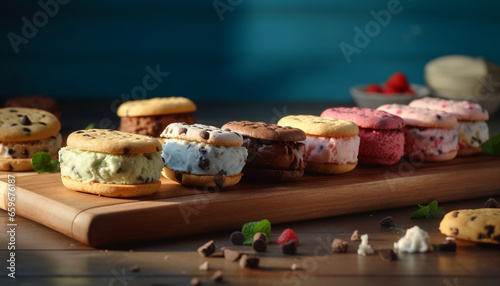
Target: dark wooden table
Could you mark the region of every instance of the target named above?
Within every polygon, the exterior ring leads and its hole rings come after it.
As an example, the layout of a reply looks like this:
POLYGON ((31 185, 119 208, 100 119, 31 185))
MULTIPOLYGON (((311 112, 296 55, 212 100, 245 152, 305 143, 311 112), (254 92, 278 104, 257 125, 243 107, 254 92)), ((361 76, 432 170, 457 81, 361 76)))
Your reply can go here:
MULTIPOLYGON (((189 285, 192 278, 198 277, 204 286, 218 284, 210 278, 217 271, 222 271, 224 285, 416 285, 500 285, 500 247, 495 245, 484 245, 457 240, 457 251, 453 253, 438 252, 437 248, 446 238, 437 230, 442 217, 423 219, 410 219, 410 214, 416 210, 417 206, 283 224, 273 224, 268 252, 256 254, 260 257, 260 269, 240 269, 238 264, 219 257, 203 258, 196 252, 197 248, 209 240, 214 240, 219 250, 224 246, 254 254, 250 246, 232 246, 228 238, 233 230, 143 243, 120 249, 93 249, 41 225, 21 217, 17 217, 16 242, 16 279, 8 278, 7 261, 9 257, 7 227, 9 217, 5 211, 0 211, 0 285, 160 285, 189 285), (383 261, 378 255, 360 256, 356 254, 358 242, 350 242, 350 236, 355 229, 369 235, 369 242, 374 250, 393 248, 394 242, 404 235, 404 230, 417 224, 429 233, 431 241, 435 248, 433 252, 416 254, 398 253, 398 261, 383 261), (295 230, 300 240, 298 255, 284 255, 275 241, 281 231, 289 227, 295 230), (351 243, 347 254, 332 253, 330 245, 334 238, 340 238, 351 243), (385 229, 379 226, 379 221, 387 216, 393 216, 396 228, 385 229), (207 271, 199 270, 199 265, 208 260, 209 267, 207 271), (295 262, 300 268, 294 271, 290 268, 295 262)), ((247 104, 244 108, 236 109, 234 104, 209 104, 202 106, 197 114, 198 122, 219 125, 230 120, 248 120, 273 122, 283 115, 302 113, 317 114, 330 105, 320 104, 278 104, 247 104)), ((446 211, 464 208, 481 208, 488 197, 440 204, 440 208, 446 211)), ((74 128, 75 124, 85 125, 107 117, 116 122, 112 113, 102 117, 68 118, 66 128, 74 128)), ((491 134, 500 132, 499 116, 495 116, 490 122, 491 134)))

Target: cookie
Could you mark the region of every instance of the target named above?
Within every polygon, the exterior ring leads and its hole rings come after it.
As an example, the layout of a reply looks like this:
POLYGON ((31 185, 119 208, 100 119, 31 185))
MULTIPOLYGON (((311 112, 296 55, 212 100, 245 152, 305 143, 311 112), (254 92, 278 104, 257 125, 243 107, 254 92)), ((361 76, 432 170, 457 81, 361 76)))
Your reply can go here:
POLYGON ((397 163, 404 154, 404 134, 402 130, 405 124, 403 119, 398 116, 393 115, 383 111, 366 108, 351 107, 351 108, 341 107, 327 109, 322 112, 321 117, 328 117, 345 120, 350 120, 357 124, 359 128, 359 132, 360 142, 358 158, 359 163, 365 165, 391 165, 397 163))
POLYGON ((353 121, 335 119, 327 117, 323 117, 308 115, 293 115, 284 117, 279 120, 278 125, 283 126, 288 126, 301 129, 306 133, 306 138, 304 141, 306 152, 306 166, 305 171, 317 173, 335 174, 344 173, 353 170, 357 164, 360 139, 358 135, 359 131, 358 127, 353 121))
POLYGON ((231 131, 224 131, 217 127, 198 124, 176 123, 172 123, 159 135, 163 138, 172 139, 176 139, 201 142, 214 145, 229 146, 241 146, 243 142, 243 138, 241 134, 231 131))
POLYGON ((463 156, 473 155, 482 151, 481 146, 483 143, 489 139, 489 131, 487 123, 485 121, 489 119, 489 115, 487 111, 478 104, 468 101, 460 101, 426 97, 411 102, 410 106, 444 111, 457 117, 458 121, 457 129, 458 129, 458 141, 459 146, 458 155, 463 156))
POLYGON ((42 110, 30 108, 17 107, 15 108, 0 108, 0 141, 27 141, 43 139, 49 137, 58 133, 61 127, 61 124, 55 115, 49 112, 42 110))
POLYGON ((81 130, 75 131, 68 136, 67 141, 67 145, 78 149, 96 152, 124 155, 132 154, 153 153, 161 151, 161 143, 153 137, 128 133, 109 129, 91 129, 87 130, 81 130))
POLYGON ((161 154, 161 143, 156 139, 149 136, 140 135, 106 129, 77 130, 68 136, 67 145, 59 151, 59 158, 62 182, 66 188, 77 191, 112 197, 132 197, 148 195, 158 191, 160 184, 161 172, 164 166, 161 154))
POLYGON ((231 186, 239 182, 242 176, 241 172, 246 162, 248 153, 246 148, 242 146, 243 138, 241 134, 231 131, 224 131, 217 127, 198 124, 191 125, 184 123, 170 123, 160 135, 164 140, 162 157, 165 163, 165 167, 162 174, 166 177, 182 184, 197 187, 224 187, 231 186))
POLYGON ((482 208, 480 209, 467 209, 451 211, 445 215, 440 224, 439 230, 440 230, 442 234, 460 239, 484 243, 500 244, 500 209, 486 208, 482 208))
POLYGON ((31 163, 31 157, 36 153, 42 151, 49 153, 52 157, 57 157, 57 153, 62 144, 62 137, 59 131, 61 126, 59 120, 52 114, 46 111, 37 109, 16 107, 17 108, 4 108, 0 109, 0 170, 7 171, 26 171, 33 170, 31 163))
POLYGON ((301 129, 286 126, 284 127, 274 124, 268 124, 264 122, 238 121, 230 121, 220 128, 227 131, 233 131, 237 132, 243 136, 243 146, 247 148, 248 154, 247 161, 243 171, 246 179, 253 180, 276 182, 280 182, 292 180, 303 176, 305 165, 305 147, 304 143, 298 142, 306 139, 306 135, 301 129))
POLYGON ((394 104, 389 104, 378 107, 378 109, 402 117, 406 125, 403 130, 405 134, 405 139, 404 156, 413 160, 424 161, 443 161, 450 160, 456 157, 458 149, 458 141, 457 120, 454 115, 441 111, 424 108, 411 107, 406 105, 394 104))
POLYGON ((14 97, 7 99, 5 103, 5 107, 22 107, 33 108, 47 111, 53 114, 60 120, 61 118, 61 112, 58 103, 53 99, 45 96, 39 95, 29 95, 25 96, 14 97))
POLYGON ((190 99, 183 97, 165 97, 161 98, 153 98, 149 99, 128 101, 120 105, 116 113, 120 118, 120 125, 119 130, 121 131, 158 137, 168 124, 175 122, 187 122, 189 125, 195 123, 195 118, 192 112, 196 111, 196 105, 190 99))

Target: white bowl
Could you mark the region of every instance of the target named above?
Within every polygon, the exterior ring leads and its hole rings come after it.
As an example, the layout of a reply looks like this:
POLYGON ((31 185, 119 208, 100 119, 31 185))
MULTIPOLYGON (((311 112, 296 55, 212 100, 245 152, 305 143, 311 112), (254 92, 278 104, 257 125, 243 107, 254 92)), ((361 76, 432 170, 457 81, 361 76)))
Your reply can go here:
POLYGON ((375 109, 380 106, 386 104, 390 104, 394 103, 399 104, 408 104, 412 101, 418 98, 424 97, 430 95, 430 91, 428 87, 423 85, 415 84, 410 84, 411 89, 414 91, 415 95, 401 94, 391 94, 373 93, 365 92, 365 90, 368 85, 362 85, 354 86, 350 88, 350 93, 355 102, 358 107, 370 108, 375 109))

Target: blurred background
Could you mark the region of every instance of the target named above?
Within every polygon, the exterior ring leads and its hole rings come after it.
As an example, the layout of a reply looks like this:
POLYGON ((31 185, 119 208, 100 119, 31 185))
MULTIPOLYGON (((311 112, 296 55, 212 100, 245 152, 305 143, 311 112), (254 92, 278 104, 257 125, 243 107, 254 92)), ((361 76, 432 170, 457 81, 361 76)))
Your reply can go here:
POLYGON ((500 63, 499 12, 500 2, 483 0, 470 1, 392 0, 358 0, 354 1, 326 0, 277 0, 141 1, 121 0, 82 1, 58 0, 22 1, 0 1, 0 29, 2 37, 0 44, 0 94, 3 98, 27 94, 41 94, 63 99, 116 98, 135 94, 137 99, 161 96, 185 96, 197 101, 217 100, 224 101, 326 101, 352 102, 348 88, 359 83, 382 82, 396 71, 403 71, 411 82, 424 83, 423 68, 427 62, 442 55, 459 54, 483 57, 492 62, 500 63))

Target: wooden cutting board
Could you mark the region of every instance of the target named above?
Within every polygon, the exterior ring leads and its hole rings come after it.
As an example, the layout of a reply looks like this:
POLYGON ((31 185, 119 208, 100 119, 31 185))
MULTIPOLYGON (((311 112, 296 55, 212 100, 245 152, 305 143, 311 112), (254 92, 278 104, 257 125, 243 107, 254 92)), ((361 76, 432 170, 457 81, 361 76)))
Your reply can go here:
POLYGON ((75 192, 65 188, 60 181, 60 174, 14 173, 0 172, 0 207, 6 210, 8 202, 8 174, 15 176, 15 193, 16 215, 25 217, 58 231, 83 243, 100 248, 107 247, 112 248, 120 245, 221 230, 238 231, 245 222, 268 219, 273 223, 278 223, 310 219, 422 204, 426 204, 435 199, 441 202, 500 195, 500 157, 479 155, 467 158, 457 158, 449 162, 433 163, 414 163, 403 161, 391 167, 358 167, 349 173, 338 175, 307 175, 295 182, 272 184, 245 182, 219 192, 185 187, 163 178, 160 191, 151 196, 129 199, 110 198, 75 192))

